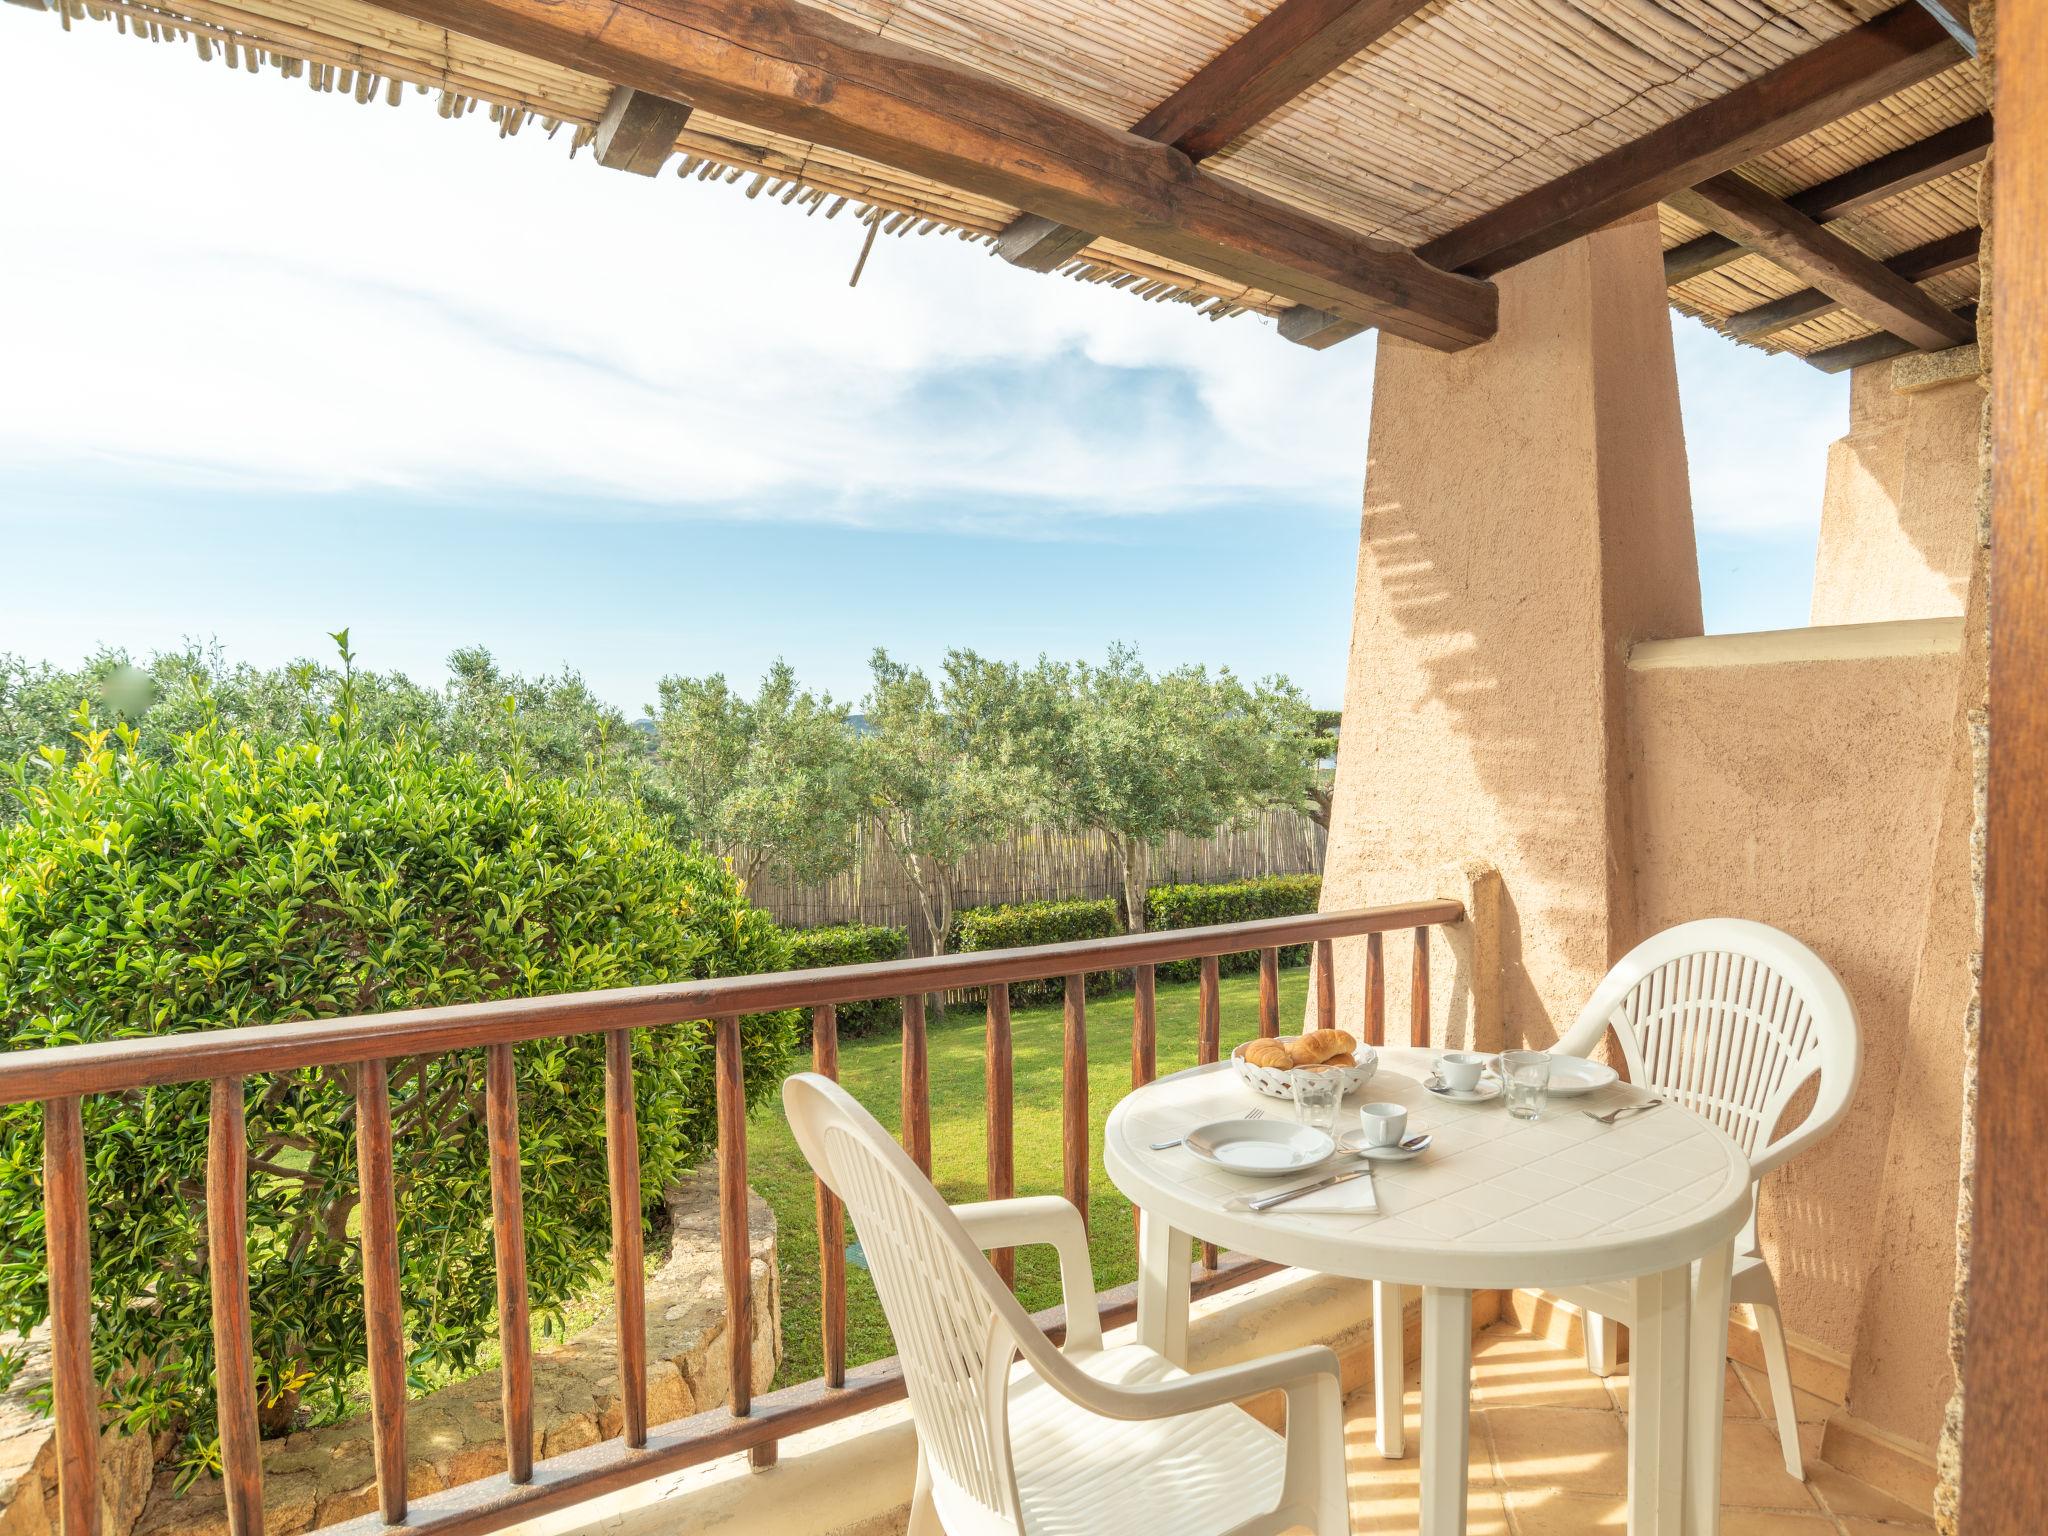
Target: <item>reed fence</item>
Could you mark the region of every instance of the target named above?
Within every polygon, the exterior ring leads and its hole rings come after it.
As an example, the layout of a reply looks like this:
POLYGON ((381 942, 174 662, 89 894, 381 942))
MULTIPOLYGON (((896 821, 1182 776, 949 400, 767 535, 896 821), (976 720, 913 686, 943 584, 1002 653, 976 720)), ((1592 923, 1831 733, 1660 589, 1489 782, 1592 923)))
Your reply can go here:
MULTIPOLYGON (((1048 899, 1098 899, 1120 895, 1120 870, 1107 840, 1101 833, 1066 833, 1039 827, 976 851, 964 861, 955 905, 963 908, 1048 899)), ((856 859, 847 873, 824 882, 802 884, 766 877, 749 885, 749 899, 787 926, 805 928, 852 922, 899 927, 915 933, 922 921, 915 890, 877 831, 870 825, 860 829, 856 859)), ((1214 883, 1269 876, 1321 873, 1327 834, 1311 817, 1296 811, 1274 810, 1245 825, 1202 838, 1170 835, 1152 858, 1151 883, 1214 883)))

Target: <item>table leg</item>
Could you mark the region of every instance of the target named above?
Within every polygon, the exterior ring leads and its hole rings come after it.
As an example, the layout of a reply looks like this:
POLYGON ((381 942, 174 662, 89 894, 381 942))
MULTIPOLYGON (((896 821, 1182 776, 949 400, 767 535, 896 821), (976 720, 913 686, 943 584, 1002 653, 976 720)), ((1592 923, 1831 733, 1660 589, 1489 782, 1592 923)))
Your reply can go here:
POLYGON ((1630 1341, 1630 1405, 1628 1437, 1630 1536, 1678 1536, 1682 1525, 1686 1447, 1685 1431, 1692 1268, 1688 1266, 1636 1278, 1630 1341))
POLYGON ((1375 1281, 1372 1287, 1374 1351, 1374 1380, 1377 1450, 1384 1459, 1399 1460, 1405 1453, 1404 1412, 1405 1383, 1404 1334, 1404 1288, 1397 1284, 1375 1281))
POLYGON ((1732 1240, 1707 1253, 1698 1265, 1694 1289, 1688 1405, 1684 1529, 1686 1536, 1719 1536, 1727 1345, 1733 1253, 1732 1240))
POLYGON ((1469 1436, 1472 1294, 1469 1290, 1426 1287, 1423 1292, 1421 1439, 1421 1536, 1463 1536, 1466 1526, 1469 1436))
POLYGON ((1186 1367, 1190 1301, 1190 1237, 1150 1211, 1142 1210, 1139 1223, 1139 1267, 1136 1329, 1138 1342, 1158 1352, 1177 1366, 1186 1367))

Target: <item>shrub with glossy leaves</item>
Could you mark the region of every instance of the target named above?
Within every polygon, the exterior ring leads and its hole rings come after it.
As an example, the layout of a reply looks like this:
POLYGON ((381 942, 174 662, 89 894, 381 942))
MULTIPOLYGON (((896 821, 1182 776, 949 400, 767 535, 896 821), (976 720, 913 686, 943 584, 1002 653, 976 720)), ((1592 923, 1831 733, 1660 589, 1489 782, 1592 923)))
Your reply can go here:
MULTIPOLYGON (((632 802, 396 740, 359 737, 344 688, 342 708, 300 740, 264 745, 217 723, 180 735, 167 752, 142 752, 133 731, 82 731, 77 746, 20 770, 21 817, 0 831, 0 1039, 11 1050, 780 969, 786 942, 719 862, 679 848, 632 802)), ((102 1390, 133 1429, 182 1431, 188 1474, 216 1461, 204 1191, 208 1087, 197 1083, 86 1099, 95 1352, 102 1390)), ((250 1284, 257 1376, 267 1428, 340 1412, 365 1357, 353 1098, 348 1071, 322 1068, 248 1079, 250 1284)), ((406 1337, 416 1385, 472 1369, 495 1324, 481 1050, 390 1063, 406 1337)), ((609 1256, 601 1035, 517 1046, 527 1257, 533 1303, 542 1317, 591 1285, 609 1256)), ((642 1184, 649 1201, 714 1144, 713 1050, 705 1024, 682 1021, 634 1036, 642 1184)), ((0 1110, 0 1330, 26 1329, 45 1316, 40 1113, 33 1105, 0 1110)), ((744 1022, 749 1098, 772 1095, 798 1036, 793 1014, 744 1022)))

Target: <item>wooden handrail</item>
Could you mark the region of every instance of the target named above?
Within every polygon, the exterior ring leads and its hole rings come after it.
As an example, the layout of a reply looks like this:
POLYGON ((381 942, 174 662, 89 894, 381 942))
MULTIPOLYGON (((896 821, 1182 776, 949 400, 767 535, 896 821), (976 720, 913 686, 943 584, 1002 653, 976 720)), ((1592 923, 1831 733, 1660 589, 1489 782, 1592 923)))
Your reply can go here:
MULTIPOLYGON (((978 986, 988 994, 989 1195, 1004 1199, 1014 1188, 1010 982, 1064 977, 1062 1160, 1064 1190, 1086 1219, 1090 1163, 1085 987, 1091 972, 1133 971, 1132 1081, 1141 1085, 1157 1073, 1155 965, 1199 959, 1198 1060, 1221 1057, 1220 955, 1256 951, 1260 964, 1259 1032, 1278 1032, 1278 957, 1281 946, 1314 946, 1316 1022, 1335 1023, 1334 939, 1367 935, 1370 973, 1362 1030, 1376 1038, 1384 1011, 1381 934, 1411 928, 1415 944, 1410 1038, 1427 1040, 1429 928, 1464 917, 1460 902, 1436 900, 1026 948, 184 1034, 0 1054, 0 1103, 45 1103, 46 1216, 64 1536, 96 1536, 98 1399, 91 1352, 89 1225, 79 1095, 209 1079, 213 1082, 207 1189, 216 1348, 232 1536, 262 1536, 261 1482, 247 1296, 245 1075, 344 1065, 354 1076, 368 1370, 379 1509, 342 1530, 419 1529, 473 1536, 678 1467, 742 1449, 757 1467, 773 1463, 779 1437, 901 1397, 902 1377, 887 1367, 846 1370, 841 1206, 820 1184, 817 1207, 825 1313, 823 1378, 755 1400, 742 1016, 806 1006, 812 1014, 814 1070, 837 1073, 836 1004, 891 996, 902 999, 902 1111, 905 1148, 930 1173, 931 1111, 924 996, 978 986), (508 1454, 505 1474, 431 1496, 418 1511, 407 1497, 405 1340, 395 1200, 390 1064, 405 1057, 486 1048, 486 1108, 508 1454), (605 1116, 625 1422, 614 1443, 536 1462, 514 1045, 524 1039, 605 1034, 605 1116), (647 1424, 647 1368, 631 1030, 709 1020, 714 1038, 720 1238, 726 1306, 728 1406, 659 1428, 647 1424)), ((1224 1259, 1207 1244, 1194 1289, 1208 1294, 1272 1270, 1258 1261, 1224 1259)), ((1134 1289, 1103 1300, 1106 1325, 1135 1311, 1134 1289)), ((1063 1330, 1063 1317, 1041 1315, 1050 1333, 1063 1330)), ((1014 1272, 1007 1253, 995 1256, 1007 1280, 1014 1272)))
POLYGON ((1465 911, 1455 899, 1433 900, 1048 945, 749 976, 687 980, 640 987, 495 1001, 63 1046, 0 1055, 0 1106, 188 1081, 386 1060, 529 1040, 970 988, 1069 974, 1129 969, 1141 965, 1457 922, 1465 911))

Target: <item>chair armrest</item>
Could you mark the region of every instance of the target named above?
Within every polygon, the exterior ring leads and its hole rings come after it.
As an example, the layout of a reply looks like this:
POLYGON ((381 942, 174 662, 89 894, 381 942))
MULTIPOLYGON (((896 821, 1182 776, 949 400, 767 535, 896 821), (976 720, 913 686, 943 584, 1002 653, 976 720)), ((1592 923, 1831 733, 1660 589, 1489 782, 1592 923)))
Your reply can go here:
POLYGON ((1038 1196, 957 1205, 950 1208, 975 1243, 984 1250, 1048 1244, 1056 1250, 1060 1265, 1063 1299, 1067 1317, 1066 1349, 1099 1349, 1103 1340, 1085 1226, 1078 1210, 1062 1196, 1038 1196))
POLYGON ((1063 1370, 1040 1372, 1064 1396, 1107 1419, 1171 1419, 1265 1393, 1285 1393, 1291 1418, 1295 1405, 1335 1405, 1340 1397, 1336 1352, 1317 1342, 1303 1348, 1177 1378, 1128 1386, 1106 1382, 1063 1362, 1063 1370))

